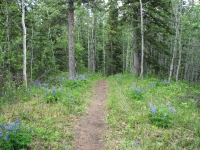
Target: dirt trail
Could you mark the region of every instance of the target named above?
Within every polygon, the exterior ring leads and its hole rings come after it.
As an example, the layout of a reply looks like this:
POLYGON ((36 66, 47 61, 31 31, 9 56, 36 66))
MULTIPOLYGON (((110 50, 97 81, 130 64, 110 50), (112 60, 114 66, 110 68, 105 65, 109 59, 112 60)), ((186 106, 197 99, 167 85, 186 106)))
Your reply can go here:
POLYGON ((78 122, 75 127, 76 135, 74 140, 75 140, 74 144, 75 150, 103 150, 104 146, 104 142, 102 138, 105 128, 105 116, 107 88, 107 84, 105 80, 101 80, 97 82, 93 96, 93 100, 86 113, 84 116, 82 116, 78 122))

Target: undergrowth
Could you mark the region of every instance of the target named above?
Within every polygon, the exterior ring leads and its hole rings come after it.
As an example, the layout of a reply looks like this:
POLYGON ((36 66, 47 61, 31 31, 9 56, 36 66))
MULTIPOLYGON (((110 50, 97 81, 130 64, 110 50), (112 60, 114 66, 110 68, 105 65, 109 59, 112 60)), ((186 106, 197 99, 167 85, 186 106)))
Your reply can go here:
MULTIPOLYGON (((42 149, 67 150, 74 149, 72 148, 73 134, 73 128, 75 120, 84 112, 86 107, 90 102, 92 94, 94 83, 102 76, 95 74, 89 74, 77 75, 76 77, 69 79, 67 78, 68 74, 64 73, 54 78, 51 78, 51 80, 43 82, 38 80, 31 82, 27 91, 19 88, 15 91, 13 91, 15 99, 6 102, 7 95, 1 96, 1 108, 0 123, 8 124, 16 120, 20 120, 26 126, 30 128, 31 137, 31 141, 29 146, 34 150, 42 149)), ((6 132, 1 136, 4 140, 6 137, 6 132)), ((8 148, 4 150, 10 150, 8 148)))
POLYGON ((187 98, 187 93, 199 94, 198 88, 192 87, 188 84, 180 81, 176 85, 174 81, 169 82, 165 79, 159 79, 155 77, 144 77, 144 79, 137 78, 129 74, 117 74, 119 75, 112 76, 108 78, 109 84, 108 104, 107 123, 109 127, 107 138, 107 142, 106 149, 109 150, 113 149, 120 150, 130 150, 135 149, 152 150, 159 149, 161 150, 166 149, 173 150, 175 149, 180 150, 185 149, 196 150, 200 149, 200 112, 196 101, 191 98, 187 98), (182 100, 184 96, 186 99, 182 100))

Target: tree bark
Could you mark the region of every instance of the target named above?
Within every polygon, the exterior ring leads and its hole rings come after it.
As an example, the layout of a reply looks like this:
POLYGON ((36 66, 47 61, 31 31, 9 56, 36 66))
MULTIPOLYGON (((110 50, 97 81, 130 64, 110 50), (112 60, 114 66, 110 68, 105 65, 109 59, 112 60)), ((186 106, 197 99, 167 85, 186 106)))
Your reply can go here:
POLYGON ((27 91, 27 81, 26 66, 26 33, 25 18, 25 7, 24 0, 22 0, 22 19, 23 33, 23 76, 24 84, 27 91))
POLYGON ((142 0, 140 0, 140 8, 141 22, 141 44, 142 42, 141 47, 141 71, 140 76, 143 77, 143 65, 144 59, 143 61, 144 57, 144 38, 143 23, 143 14, 142 10, 143 8, 142 4, 142 0))
POLYGON ((74 47, 74 4, 73 0, 69 0, 68 3, 69 3, 68 6, 68 28, 69 32, 68 37, 69 43, 68 47, 69 45, 69 78, 74 78, 75 76, 75 61, 74 54, 75 56, 74 47))
POLYGON ((133 37, 134 41, 133 50, 134 48, 133 57, 133 62, 132 69, 132 73, 137 76, 139 75, 139 69, 140 65, 139 58, 139 50, 137 49, 138 45, 137 38, 137 30, 134 30, 134 31, 133 35, 134 33, 133 37))

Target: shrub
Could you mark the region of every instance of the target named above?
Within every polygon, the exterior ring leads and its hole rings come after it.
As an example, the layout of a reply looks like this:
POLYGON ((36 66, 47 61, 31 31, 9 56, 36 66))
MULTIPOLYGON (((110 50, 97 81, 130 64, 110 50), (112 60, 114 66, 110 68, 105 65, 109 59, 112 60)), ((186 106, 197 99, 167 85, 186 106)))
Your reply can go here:
POLYGON ((134 100, 142 100, 143 96, 145 92, 145 89, 143 89, 139 87, 136 85, 135 86, 134 90, 131 86, 130 89, 130 98, 134 100))
POLYGON ((162 106, 157 106, 150 104, 149 103, 150 114, 149 112, 149 117, 152 123, 153 124, 159 127, 161 127, 166 128, 171 126, 173 121, 174 116, 176 113, 176 109, 170 106, 170 104, 169 102, 167 106, 161 105, 162 106))
POLYGON ((31 131, 26 128, 23 124, 22 125, 18 119, 17 121, 10 123, 9 123, 6 125, 5 126, 3 122, 1 125, 0 130, 0 149, 5 150, 18 150, 27 149, 30 144, 32 139, 32 135, 31 131))

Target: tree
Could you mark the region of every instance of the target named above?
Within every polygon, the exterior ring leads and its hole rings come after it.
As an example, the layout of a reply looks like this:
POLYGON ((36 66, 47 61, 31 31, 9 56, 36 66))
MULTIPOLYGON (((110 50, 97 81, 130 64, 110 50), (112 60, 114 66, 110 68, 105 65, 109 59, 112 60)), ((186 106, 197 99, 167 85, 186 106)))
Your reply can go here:
POLYGON ((68 41, 69 53, 69 78, 71 78, 75 77, 75 66, 74 51, 74 1, 72 0, 68 0, 68 28, 69 34, 68 32, 68 37, 69 43, 68 41))
POLYGON ((25 18, 25 5, 24 0, 22 0, 22 20, 23 34, 23 78, 25 87, 27 90, 27 81, 26 66, 26 33, 25 18))

